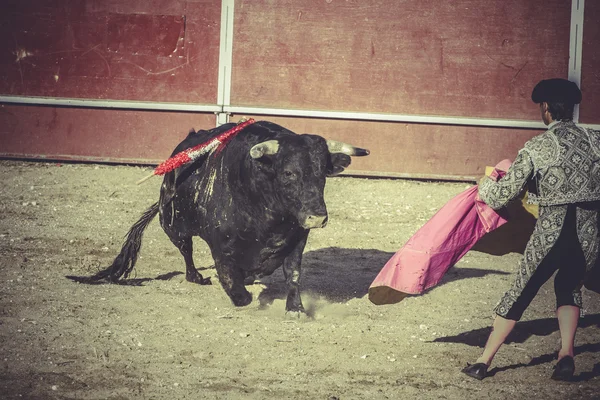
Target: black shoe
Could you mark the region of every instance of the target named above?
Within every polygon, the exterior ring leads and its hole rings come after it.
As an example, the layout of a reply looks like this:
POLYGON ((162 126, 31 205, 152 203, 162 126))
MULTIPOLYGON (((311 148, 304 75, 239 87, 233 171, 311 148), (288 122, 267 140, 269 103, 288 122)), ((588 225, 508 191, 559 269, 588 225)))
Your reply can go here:
POLYGON ((574 375, 575 367, 574 358, 570 356, 566 356, 561 359, 557 363, 554 368, 554 371, 550 379, 561 381, 570 381, 574 375))
POLYGON ((471 364, 467 363, 467 367, 463 368, 461 372, 465 373, 467 375, 476 379, 480 380, 484 379, 487 375, 487 371, 488 367, 485 363, 479 363, 471 364))

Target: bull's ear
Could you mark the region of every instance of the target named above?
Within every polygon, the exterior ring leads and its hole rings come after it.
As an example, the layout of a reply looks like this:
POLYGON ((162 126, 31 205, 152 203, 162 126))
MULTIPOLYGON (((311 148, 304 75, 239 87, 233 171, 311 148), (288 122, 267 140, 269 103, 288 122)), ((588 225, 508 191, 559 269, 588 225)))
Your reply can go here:
POLYGON ((351 157, 345 154, 341 153, 331 153, 329 162, 327 168, 327 176, 333 176, 337 175, 345 170, 351 163, 351 157))
POLYGON ((270 140, 257 144, 250 149, 250 156, 254 159, 258 159, 266 155, 272 155, 277 153, 279 149, 279 142, 276 140, 270 140))

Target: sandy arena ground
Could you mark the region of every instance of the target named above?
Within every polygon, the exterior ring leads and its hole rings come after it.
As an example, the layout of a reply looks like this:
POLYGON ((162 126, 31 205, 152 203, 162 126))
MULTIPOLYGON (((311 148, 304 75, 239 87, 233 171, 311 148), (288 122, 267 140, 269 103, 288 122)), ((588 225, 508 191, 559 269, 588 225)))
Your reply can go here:
POLYGON ((469 183, 448 183, 342 177, 328 179, 326 194, 330 222, 326 228, 312 231, 304 256, 302 294, 310 317, 298 320, 286 319, 284 305, 286 290, 280 270, 248 288, 255 295, 252 304, 241 309, 233 306, 217 281, 207 246, 201 240, 195 241, 195 260, 205 276, 213 276, 214 286, 200 286, 185 282, 183 259, 154 220, 146 231, 135 277, 144 283, 139 286, 77 284, 64 276, 90 274, 110 264, 119 251, 124 235, 145 209, 157 200, 161 180, 156 177, 140 186, 134 183, 150 171, 141 167, 0 161, 0 399, 311 399, 600 399, 600 297, 585 291, 586 314, 576 340, 576 381, 568 384, 549 380, 559 343, 552 282, 546 284, 496 358, 489 378, 479 382, 462 375, 460 369, 478 356, 489 332, 493 307, 510 284, 520 254, 495 255, 471 250, 445 277, 442 283, 428 292, 393 305, 375 306, 366 297, 368 286, 391 255, 450 198, 469 187, 469 183))

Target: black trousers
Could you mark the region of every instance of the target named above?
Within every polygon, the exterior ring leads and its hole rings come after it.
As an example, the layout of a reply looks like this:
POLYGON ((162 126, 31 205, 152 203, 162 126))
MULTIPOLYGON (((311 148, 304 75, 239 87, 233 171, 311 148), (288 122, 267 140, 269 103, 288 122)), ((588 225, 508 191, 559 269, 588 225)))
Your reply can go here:
POLYGON ((574 301, 574 292, 580 288, 586 272, 586 260, 577 236, 576 215, 576 205, 569 205, 560 235, 554 246, 540 264, 529 280, 521 294, 506 315, 507 319, 518 321, 532 301, 541 287, 551 278, 554 273, 558 270, 554 279, 554 288, 556 299, 556 308, 567 305, 579 306, 574 301))

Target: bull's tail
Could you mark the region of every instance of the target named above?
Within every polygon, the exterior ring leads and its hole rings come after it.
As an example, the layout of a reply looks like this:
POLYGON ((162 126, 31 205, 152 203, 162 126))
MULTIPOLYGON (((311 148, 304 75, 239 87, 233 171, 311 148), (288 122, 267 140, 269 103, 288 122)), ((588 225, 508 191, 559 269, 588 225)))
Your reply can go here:
POLYGON ((125 241, 119 254, 114 260, 111 266, 88 278, 91 281, 108 280, 114 282, 118 280, 122 277, 127 278, 134 268, 141 248, 141 244, 144 231, 152 220, 158 214, 159 208, 158 202, 147 209, 138 221, 130 228, 125 241))

